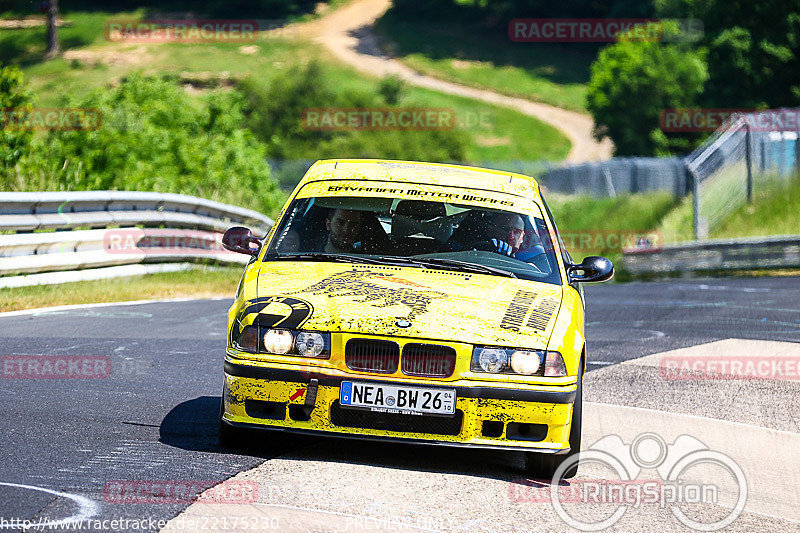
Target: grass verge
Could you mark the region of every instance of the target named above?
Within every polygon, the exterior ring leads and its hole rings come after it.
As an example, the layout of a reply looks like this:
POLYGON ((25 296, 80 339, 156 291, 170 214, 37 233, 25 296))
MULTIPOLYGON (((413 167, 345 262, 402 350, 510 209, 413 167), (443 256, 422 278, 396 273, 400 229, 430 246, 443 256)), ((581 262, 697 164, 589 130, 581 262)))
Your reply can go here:
POLYGON ((521 97, 577 111, 586 111, 586 87, 589 77, 589 68, 597 53, 597 47, 591 44, 575 43, 564 45, 548 43, 513 43, 505 32, 489 31, 481 27, 466 27, 462 25, 407 19, 390 10, 377 22, 376 31, 383 41, 385 48, 410 67, 424 74, 475 87, 491 89, 507 95, 521 97))
POLYGON ((742 206, 727 217, 717 230, 711 235, 715 238, 749 237, 771 235, 800 234, 800 174, 791 179, 784 182, 773 182, 769 188, 759 193, 757 186, 753 205, 742 206))
POLYGON ((606 257, 612 261, 617 269, 616 279, 623 281, 631 277, 621 268, 622 262, 622 247, 636 245, 638 239, 643 238, 649 239, 655 245, 663 244, 663 237, 657 229, 663 217, 673 209, 676 201, 671 194, 663 192, 619 196, 614 198, 596 198, 588 196, 577 196, 547 195, 547 201, 566 247, 575 262, 580 262, 585 256, 598 255, 606 257))
POLYGON ((219 297, 229 297, 233 299, 243 271, 243 267, 233 267, 209 268, 198 267, 190 270, 102 280, 3 289, 0 293, 0 312, 63 305, 90 303, 119 302, 148 299, 164 299, 184 297, 202 298, 219 297))
MULTIPOLYGON (((701 216, 718 220, 717 225, 710 230, 709 238, 716 239, 796 234, 800 233, 800 174, 784 181, 772 175, 756 177, 754 188, 754 203, 742 205, 726 215, 727 206, 734 200, 719 200, 724 195, 700 194, 706 203, 701 206, 701 216)), ((663 218, 659 228, 667 243, 679 243, 693 240, 693 196, 689 195, 679 202, 674 209, 663 218)), ((743 202, 744 192, 740 190, 737 195, 728 194, 727 198, 733 198, 743 202)), ((740 174, 739 181, 743 181, 740 174)))

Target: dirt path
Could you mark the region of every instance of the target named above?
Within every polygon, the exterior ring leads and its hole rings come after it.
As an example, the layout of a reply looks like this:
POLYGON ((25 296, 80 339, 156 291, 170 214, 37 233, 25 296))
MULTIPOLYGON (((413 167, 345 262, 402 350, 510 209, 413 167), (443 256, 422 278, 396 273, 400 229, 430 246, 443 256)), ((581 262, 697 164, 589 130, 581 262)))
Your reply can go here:
POLYGON ((357 0, 316 20, 299 25, 297 29, 300 36, 309 38, 323 45, 341 60, 366 73, 378 76, 396 75, 410 84, 446 93, 483 101, 492 104, 513 108, 524 114, 535 117, 563 132, 573 144, 566 161, 575 162, 609 159, 614 145, 607 139, 600 143, 596 142, 591 135, 594 120, 587 115, 520 98, 506 96, 487 90, 473 88, 441 80, 416 72, 398 60, 390 57, 381 51, 370 29, 374 23, 390 6, 391 0, 357 0))

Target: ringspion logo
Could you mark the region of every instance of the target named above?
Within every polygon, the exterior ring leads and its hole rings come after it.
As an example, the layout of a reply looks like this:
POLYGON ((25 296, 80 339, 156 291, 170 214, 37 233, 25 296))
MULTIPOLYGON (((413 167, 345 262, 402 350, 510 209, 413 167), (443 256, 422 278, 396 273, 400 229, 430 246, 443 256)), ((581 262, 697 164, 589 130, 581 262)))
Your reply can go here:
POLYGON ((102 123, 102 114, 98 109, 92 108, 5 108, 0 111, 0 130, 25 131, 88 131, 100 129, 102 123))
POLYGON ((747 480, 741 467, 728 455, 711 449, 701 441, 689 435, 680 435, 670 444, 660 435, 653 433, 641 433, 628 444, 619 435, 609 435, 600 439, 578 455, 569 457, 556 470, 552 479, 545 483, 514 479, 509 485, 509 500, 517 504, 550 504, 564 523, 580 531, 599 531, 613 526, 630 510, 650 505, 669 509, 677 521, 687 527, 700 531, 716 531, 730 525, 743 512, 748 496, 747 480), (603 474, 567 481, 562 476, 580 460, 581 469, 588 468, 602 469, 603 474), (724 514, 698 517, 691 509, 698 504, 713 505, 725 510, 724 514), (698 481, 693 474, 700 465, 719 475, 712 482, 698 481))

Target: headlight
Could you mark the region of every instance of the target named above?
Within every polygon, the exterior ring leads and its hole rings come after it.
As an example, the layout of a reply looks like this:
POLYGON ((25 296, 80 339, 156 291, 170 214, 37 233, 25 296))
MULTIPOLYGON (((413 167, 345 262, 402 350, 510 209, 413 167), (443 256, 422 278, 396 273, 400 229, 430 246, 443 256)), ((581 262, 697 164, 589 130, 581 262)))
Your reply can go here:
POLYGON ((473 372, 513 374, 528 376, 536 376, 559 377, 566 376, 566 368, 562 356, 557 352, 547 352, 539 350, 523 350, 495 347, 484 347, 476 346, 473 351, 471 366, 473 372))
POLYGON ((522 351, 516 351, 512 353, 510 361, 512 370, 517 374, 526 375, 532 375, 537 373, 541 365, 541 357, 540 352, 522 351))
POLYGON ((304 357, 317 357, 324 351, 326 343, 322 335, 316 332, 298 332, 295 342, 296 350, 297 354, 304 357))
POLYGON ((478 357, 478 362, 480 367, 484 372, 499 373, 506 369, 508 361, 508 355, 505 350, 485 348, 480 351, 478 357))
POLYGON ((268 353, 283 355, 288 353, 291 349, 294 342, 294 338, 291 332, 287 330, 268 329, 264 335, 263 339, 265 348, 268 353))
POLYGON ((563 358, 559 352, 547 352, 547 356, 546 361, 544 375, 550 377, 562 377, 567 375, 565 364, 563 358))
POLYGON ((331 358, 331 334, 326 332, 316 332, 279 329, 268 329, 254 325, 244 327, 237 335, 232 332, 231 337, 231 346, 236 349, 256 354, 269 354, 324 359, 331 358))

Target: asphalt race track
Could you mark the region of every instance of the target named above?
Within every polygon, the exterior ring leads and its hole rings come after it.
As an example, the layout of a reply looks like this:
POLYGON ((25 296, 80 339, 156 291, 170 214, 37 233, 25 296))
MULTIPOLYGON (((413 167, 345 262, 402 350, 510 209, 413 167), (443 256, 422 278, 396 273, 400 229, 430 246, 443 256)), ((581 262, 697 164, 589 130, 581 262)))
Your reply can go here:
MULTIPOLYGON (((12 520, 55 521, 67 518, 154 520, 170 521, 167 530, 246 531, 254 524, 280 531, 528 531, 569 529, 544 497, 544 485, 523 478, 517 454, 313 438, 274 437, 265 433, 253 448, 235 454, 217 447, 217 423, 228 300, 199 300, 76 308, 0 315, 0 355, 6 358, 23 355, 95 356, 111 363, 113 370, 105 379, 0 379, 0 404, 4 429, 0 454, 0 529, 19 529, 12 520), (184 480, 204 489, 238 474, 236 479, 258 484, 258 501, 238 505, 194 503, 179 498, 173 503, 116 504, 108 489, 125 480, 184 480)), ((643 433, 652 433, 668 444, 686 434, 736 461, 747 479, 747 506, 726 531, 800 531, 800 390, 797 379, 665 380, 657 362, 664 352, 681 356, 713 352, 745 356, 770 352, 797 362, 800 339, 800 278, 724 278, 586 286, 589 366, 585 382, 584 448, 612 434, 629 444, 643 433)), ((687 530, 668 507, 646 505, 628 510, 610 530, 687 530)), ((710 521, 729 512, 730 507, 700 503, 691 508, 694 518, 710 521)), ((578 480, 602 478, 590 465, 581 471, 578 480)), ((717 480, 720 474, 698 471, 697 476, 717 480)), ((589 506, 572 510, 585 516, 589 506)), ((730 492, 730 482, 719 491, 730 492)))

